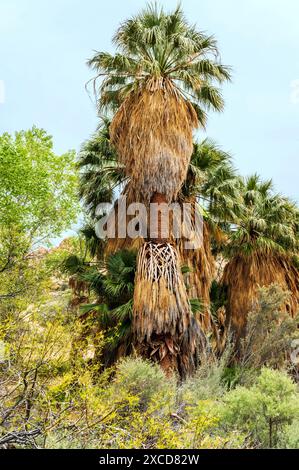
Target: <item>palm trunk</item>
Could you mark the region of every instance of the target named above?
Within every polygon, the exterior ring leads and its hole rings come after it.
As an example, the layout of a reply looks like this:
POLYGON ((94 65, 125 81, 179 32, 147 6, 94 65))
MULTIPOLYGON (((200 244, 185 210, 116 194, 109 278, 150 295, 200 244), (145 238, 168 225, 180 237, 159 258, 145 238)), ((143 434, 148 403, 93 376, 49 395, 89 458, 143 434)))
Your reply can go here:
MULTIPOLYGON (((115 146, 132 190, 138 196, 134 198, 148 205, 151 201, 162 206, 176 199, 186 177, 193 149, 193 129, 197 128, 199 123, 196 111, 177 91, 171 80, 159 77, 151 77, 140 89, 129 93, 115 115, 110 127, 111 142, 115 146)), ((155 221, 157 226, 154 232, 139 250, 134 295, 133 318, 133 330, 136 348, 142 355, 158 361, 167 372, 177 371, 183 376, 189 373, 194 367, 194 358, 202 337, 198 324, 192 315, 181 270, 179 254, 164 231, 167 221, 162 210, 155 221)))
MULTIPOLYGON (((168 375, 177 371, 182 378, 194 371, 199 353, 205 346, 205 338, 196 320, 193 318, 181 270, 180 259, 177 250, 169 241, 169 237, 166 236, 166 227, 168 223, 163 210, 156 212, 158 220, 152 221, 156 228, 151 239, 139 249, 134 295, 133 322, 133 332, 137 351, 142 355, 158 362, 168 375)), ((161 194, 157 193, 152 197, 152 202, 162 206, 166 204, 166 198, 161 194)))

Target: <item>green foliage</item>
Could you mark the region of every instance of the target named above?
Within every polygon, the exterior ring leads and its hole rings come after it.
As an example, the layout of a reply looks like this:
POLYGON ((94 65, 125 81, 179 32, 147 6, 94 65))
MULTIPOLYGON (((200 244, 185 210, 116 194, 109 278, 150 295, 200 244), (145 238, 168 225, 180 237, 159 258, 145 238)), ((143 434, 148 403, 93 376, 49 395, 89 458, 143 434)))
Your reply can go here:
POLYGON ((102 118, 101 124, 92 138, 85 142, 81 149, 77 165, 79 172, 79 195, 85 206, 87 212, 94 221, 97 218, 96 213, 97 206, 101 203, 110 203, 114 201, 119 190, 122 184, 125 180, 124 170, 117 160, 117 156, 110 142, 109 129, 110 122, 106 118, 102 118))
POLYGON ((17 226, 19 232, 27 234, 31 241, 41 237, 58 235, 74 221, 77 214, 78 207, 76 198, 77 184, 77 177, 75 171, 75 157, 74 152, 69 152, 60 156, 55 155, 53 151, 53 144, 52 139, 44 130, 34 127, 30 130, 17 132, 14 137, 6 133, 0 137, 0 215, 1 227, 17 226))
POLYGON ((240 178, 242 198, 241 212, 234 230, 230 232, 229 243, 226 248, 226 252, 230 257, 239 254, 247 255, 255 251, 266 253, 294 253, 298 248, 297 226, 298 214, 298 207, 287 198, 273 192, 273 188, 272 181, 261 181, 260 177, 255 174, 246 179, 240 178))
POLYGON ((75 292, 83 288, 89 291, 89 295, 92 303, 83 303, 80 308, 79 315, 85 323, 89 325, 92 331, 101 330, 105 336, 106 346, 100 354, 104 366, 108 366, 114 363, 120 347, 124 353, 131 351, 131 322, 133 303, 133 297, 136 262, 136 251, 123 250, 113 254, 102 261, 89 261, 85 258, 81 258, 76 255, 68 255, 61 265, 62 272, 70 274, 75 292))
POLYGON ((224 425, 238 428, 247 434, 248 438, 254 446, 263 447, 277 447, 279 443, 279 435, 284 429, 287 424, 291 424, 299 415, 299 396, 297 386, 285 372, 263 368, 255 384, 249 388, 239 386, 234 390, 228 393, 224 399, 224 405, 222 411, 222 420, 224 425))
POLYGON ((209 139, 204 139, 203 141, 194 143, 194 147, 193 152, 189 166, 186 180, 183 187, 182 192, 184 197, 194 196, 198 197, 202 205, 207 211, 206 213, 211 225, 214 223, 235 222, 236 218, 240 211, 240 206, 242 202, 240 187, 240 181, 233 166, 230 155, 222 150, 215 142, 209 139))
POLYGON ((46 243, 53 237, 57 236, 74 221, 78 212, 77 189, 77 178, 75 170, 75 155, 72 151, 58 157, 53 151, 53 144, 52 139, 44 130, 34 127, 30 130, 18 132, 13 136, 6 133, 0 136, 0 303, 0 315, 6 315, 7 312, 20 307, 20 299, 30 295, 42 281, 37 275, 42 271, 35 272, 34 267, 35 263, 33 251, 40 247, 41 242, 46 243))
POLYGON ((285 426, 284 431, 285 432, 280 433, 279 436, 279 441, 281 444, 282 448, 291 449, 299 449, 299 420, 295 420, 289 425, 285 426))
POLYGON ((97 72, 97 77, 104 76, 101 84, 98 103, 100 109, 117 109, 131 91, 141 87, 150 79, 161 77, 172 82, 178 94, 182 95, 186 100, 191 101, 202 125, 206 124, 206 110, 213 109, 219 111, 223 110, 223 99, 217 85, 230 79, 230 73, 229 68, 220 64, 217 58, 218 51, 216 42, 214 38, 196 30, 194 26, 188 24, 180 7, 170 13, 166 13, 155 5, 148 5, 140 14, 124 22, 120 27, 114 37, 114 42, 119 51, 114 55, 104 52, 98 52, 87 63, 97 72))
MULTIPOLYGON (((177 383, 175 377, 166 377, 158 365, 137 357, 124 358, 114 368, 99 372, 99 362, 93 363, 95 336, 85 325, 64 315, 65 307, 61 307, 61 296, 56 296, 49 290, 44 292, 37 305, 32 305, 17 325, 12 319, 2 324, 0 335, 6 346, 5 359, 0 368, 0 383, 3 393, 0 399, 1 422, 0 443, 13 431, 14 435, 32 430, 37 432, 36 437, 28 437, 20 447, 63 448, 99 448, 114 449, 141 448, 145 449, 166 448, 236 448, 269 446, 270 421, 272 428, 272 446, 293 447, 297 445, 295 421, 298 417, 298 389, 286 373, 264 368, 256 383, 248 388, 242 386, 228 392, 223 377, 229 356, 203 363, 194 377, 181 384, 177 383)), ((97 349, 105 348, 105 340, 99 331, 97 349)))
POLYGON ((228 355, 224 354, 220 360, 213 358, 208 358, 205 362, 204 360, 193 377, 188 378, 181 387, 180 392, 182 395, 182 399, 191 405, 196 403, 201 400, 215 399, 215 400, 223 396, 226 391, 226 386, 223 380, 223 377, 228 359, 228 355))
POLYGON ((125 396, 125 397, 134 395, 138 397, 138 404, 142 409, 146 409, 152 400, 157 400, 157 396, 160 400, 161 411, 163 407, 163 403, 169 404, 170 394, 172 397, 175 393, 175 378, 167 378, 158 365, 149 362, 138 357, 135 359, 130 358, 124 359, 117 365, 116 374, 115 378, 113 382, 112 390, 116 395, 125 396))

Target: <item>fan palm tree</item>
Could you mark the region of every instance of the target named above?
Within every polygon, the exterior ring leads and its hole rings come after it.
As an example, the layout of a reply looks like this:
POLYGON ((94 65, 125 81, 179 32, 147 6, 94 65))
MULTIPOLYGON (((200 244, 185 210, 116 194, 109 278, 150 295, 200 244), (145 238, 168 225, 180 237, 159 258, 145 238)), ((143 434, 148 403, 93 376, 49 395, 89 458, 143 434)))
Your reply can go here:
POLYGON ((271 181, 261 181, 258 175, 254 175, 240 182, 243 196, 243 207, 238 222, 233 226, 226 249, 229 261, 224 270, 221 285, 227 296, 226 309, 227 323, 231 325, 238 341, 245 331, 247 314, 252 308, 257 296, 258 288, 275 283, 292 293, 284 308, 293 316, 297 313, 299 298, 299 281, 298 272, 292 260, 292 256, 298 249, 297 229, 298 211, 295 205, 286 198, 274 193, 271 181))
MULTIPOLYGON (((197 201, 204 210, 203 241, 199 248, 195 250, 190 249, 186 250, 182 241, 178 239, 178 248, 180 252, 182 265, 188 267, 184 275, 187 292, 189 299, 200 299, 202 307, 199 317, 200 324, 206 332, 211 326, 210 303, 210 294, 211 283, 214 277, 215 263, 211 248, 211 241, 217 241, 217 247, 223 238, 223 234, 228 224, 234 222, 242 202, 240 191, 240 181, 232 164, 231 156, 210 139, 205 139, 201 142, 194 143, 193 150, 185 182, 179 194, 178 199, 181 203, 197 201)), ((96 208, 99 203, 104 201, 115 202, 128 182, 120 163, 110 141, 109 130, 110 121, 104 117, 102 124, 92 138, 84 144, 81 151, 78 165, 81 171, 80 186, 80 196, 93 221, 96 222, 96 208)), ((90 255, 99 259, 105 254, 106 256, 117 251, 134 247, 134 240, 118 238, 110 239, 104 244, 98 240, 93 227, 89 226, 82 230, 88 245, 90 255)))
POLYGON ((99 330, 106 340, 102 343, 96 349, 96 361, 104 367, 111 366, 119 357, 132 353, 132 333, 131 322, 133 301, 134 281, 136 266, 136 251, 121 250, 116 253, 108 256, 105 260, 94 262, 89 262, 84 258, 72 255, 66 258, 61 267, 63 271, 71 276, 72 281, 71 286, 76 296, 77 287, 84 285, 90 299, 94 299, 94 303, 82 302, 79 312, 79 317, 82 322, 86 322, 86 331, 97 338, 99 330))
MULTIPOLYGON (((223 100, 215 84, 229 79, 229 70, 215 60, 218 53, 215 40, 198 31, 188 24, 179 7, 170 15, 154 6, 150 6, 140 14, 122 24, 113 39, 119 51, 115 55, 96 53, 89 63, 103 79, 99 92, 99 108, 112 107, 117 109, 110 127, 110 135, 131 186, 136 201, 162 204, 169 203, 176 199, 186 177, 193 148, 192 131, 200 125, 205 125, 207 109, 223 110, 223 100)), ((142 354, 158 360, 166 371, 178 370, 183 375, 191 371, 194 364, 193 360, 199 342, 180 269, 178 253, 163 232, 164 219, 159 217, 158 231, 152 239, 140 248, 137 264, 136 283, 134 293, 133 326, 137 349, 142 354)))
POLYGON ((229 79, 229 69, 216 61, 218 51, 215 39, 198 31, 187 23, 179 6, 172 14, 166 14, 155 6, 149 6, 145 11, 121 25, 113 40, 120 52, 114 55, 101 52, 94 55, 89 64, 97 73, 97 77, 104 77, 99 90, 99 109, 113 108, 117 111, 112 123, 111 136, 119 152, 119 157, 125 166, 125 171, 130 177, 135 188, 139 188, 150 199, 155 192, 163 194, 170 200, 177 194, 186 176, 187 167, 192 151, 192 129, 200 123, 204 126, 206 122, 206 110, 213 109, 219 111, 223 109, 223 101, 220 91, 213 85, 229 79), (162 157, 164 166, 159 165, 162 157), (151 165, 144 165, 146 160, 151 165))
POLYGON ((180 200, 199 204, 204 216, 202 243, 199 248, 192 250, 186 250, 183 243, 179 243, 180 254, 184 265, 189 268, 185 276, 188 287, 189 298, 200 298, 204 306, 199 319, 205 331, 210 328, 212 320, 210 310, 210 291, 212 282, 215 276, 215 261, 212 251, 211 241, 218 248, 226 237, 226 232, 229 227, 236 219, 241 203, 240 182, 232 163, 231 155, 225 152, 213 141, 205 138, 203 141, 195 144, 188 170, 186 180, 180 193, 180 200))

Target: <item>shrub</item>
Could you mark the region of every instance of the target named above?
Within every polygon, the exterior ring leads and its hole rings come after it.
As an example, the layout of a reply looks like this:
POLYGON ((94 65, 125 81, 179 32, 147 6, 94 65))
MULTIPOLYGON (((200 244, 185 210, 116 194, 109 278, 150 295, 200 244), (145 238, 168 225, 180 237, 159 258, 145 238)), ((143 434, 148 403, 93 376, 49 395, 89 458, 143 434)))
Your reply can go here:
POLYGON ((183 403, 193 403, 194 405, 201 400, 217 399, 224 395, 226 391, 226 386, 223 379, 225 372, 228 358, 228 354, 224 354, 220 360, 214 358, 210 358, 199 366, 194 376, 187 379, 180 388, 180 397, 183 403))
POLYGON ((241 342, 239 364, 244 371, 251 369, 258 369, 265 365, 272 367, 281 366, 285 365, 291 350, 291 344, 294 339, 298 338, 298 318, 293 318, 286 312, 282 308, 288 298, 289 294, 280 287, 274 284, 270 286, 261 288, 259 294, 259 298, 256 307, 249 313, 247 322, 245 338, 241 342))
POLYGON ((167 399, 175 394, 175 378, 171 378, 167 377, 159 366, 147 360, 144 360, 139 357, 135 358, 125 358, 119 362, 116 368, 116 373, 111 387, 111 391, 115 397, 134 396, 138 397, 139 404, 144 410, 148 407, 150 402, 158 396, 163 400, 160 403, 162 408, 163 402, 167 402, 167 399))
POLYGON ((291 425, 286 426, 283 433, 280 434, 279 439, 281 443, 283 448, 290 449, 299 449, 299 420, 294 420, 291 425))
POLYGON ((291 424, 295 419, 299 417, 299 396, 296 385, 286 373, 271 369, 263 368, 260 375, 253 387, 247 388, 240 386, 228 393, 224 399, 224 405, 222 409, 222 423, 230 428, 236 427, 248 435, 249 440, 255 445, 259 447, 277 447, 279 443, 279 436, 285 429, 286 425, 291 424))

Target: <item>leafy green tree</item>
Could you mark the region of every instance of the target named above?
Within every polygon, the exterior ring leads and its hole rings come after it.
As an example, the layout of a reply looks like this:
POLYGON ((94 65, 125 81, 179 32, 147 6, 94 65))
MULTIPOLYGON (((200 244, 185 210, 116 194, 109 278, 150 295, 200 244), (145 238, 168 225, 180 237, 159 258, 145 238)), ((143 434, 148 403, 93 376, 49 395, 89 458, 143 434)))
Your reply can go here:
POLYGON ((10 301, 28 288, 28 282, 34 284, 29 278, 33 273, 29 272, 32 262, 30 253, 53 238, 58 236, 74 222, 78 213, 77 186, 77 178, 75 168, 75 152, 68 152, 62 155, 55 155, 52 138, 44 130, 34 127, 30 130, 17 132, 13 136, 5 132, 0 138, 0 285, 0 299, 10 301))

